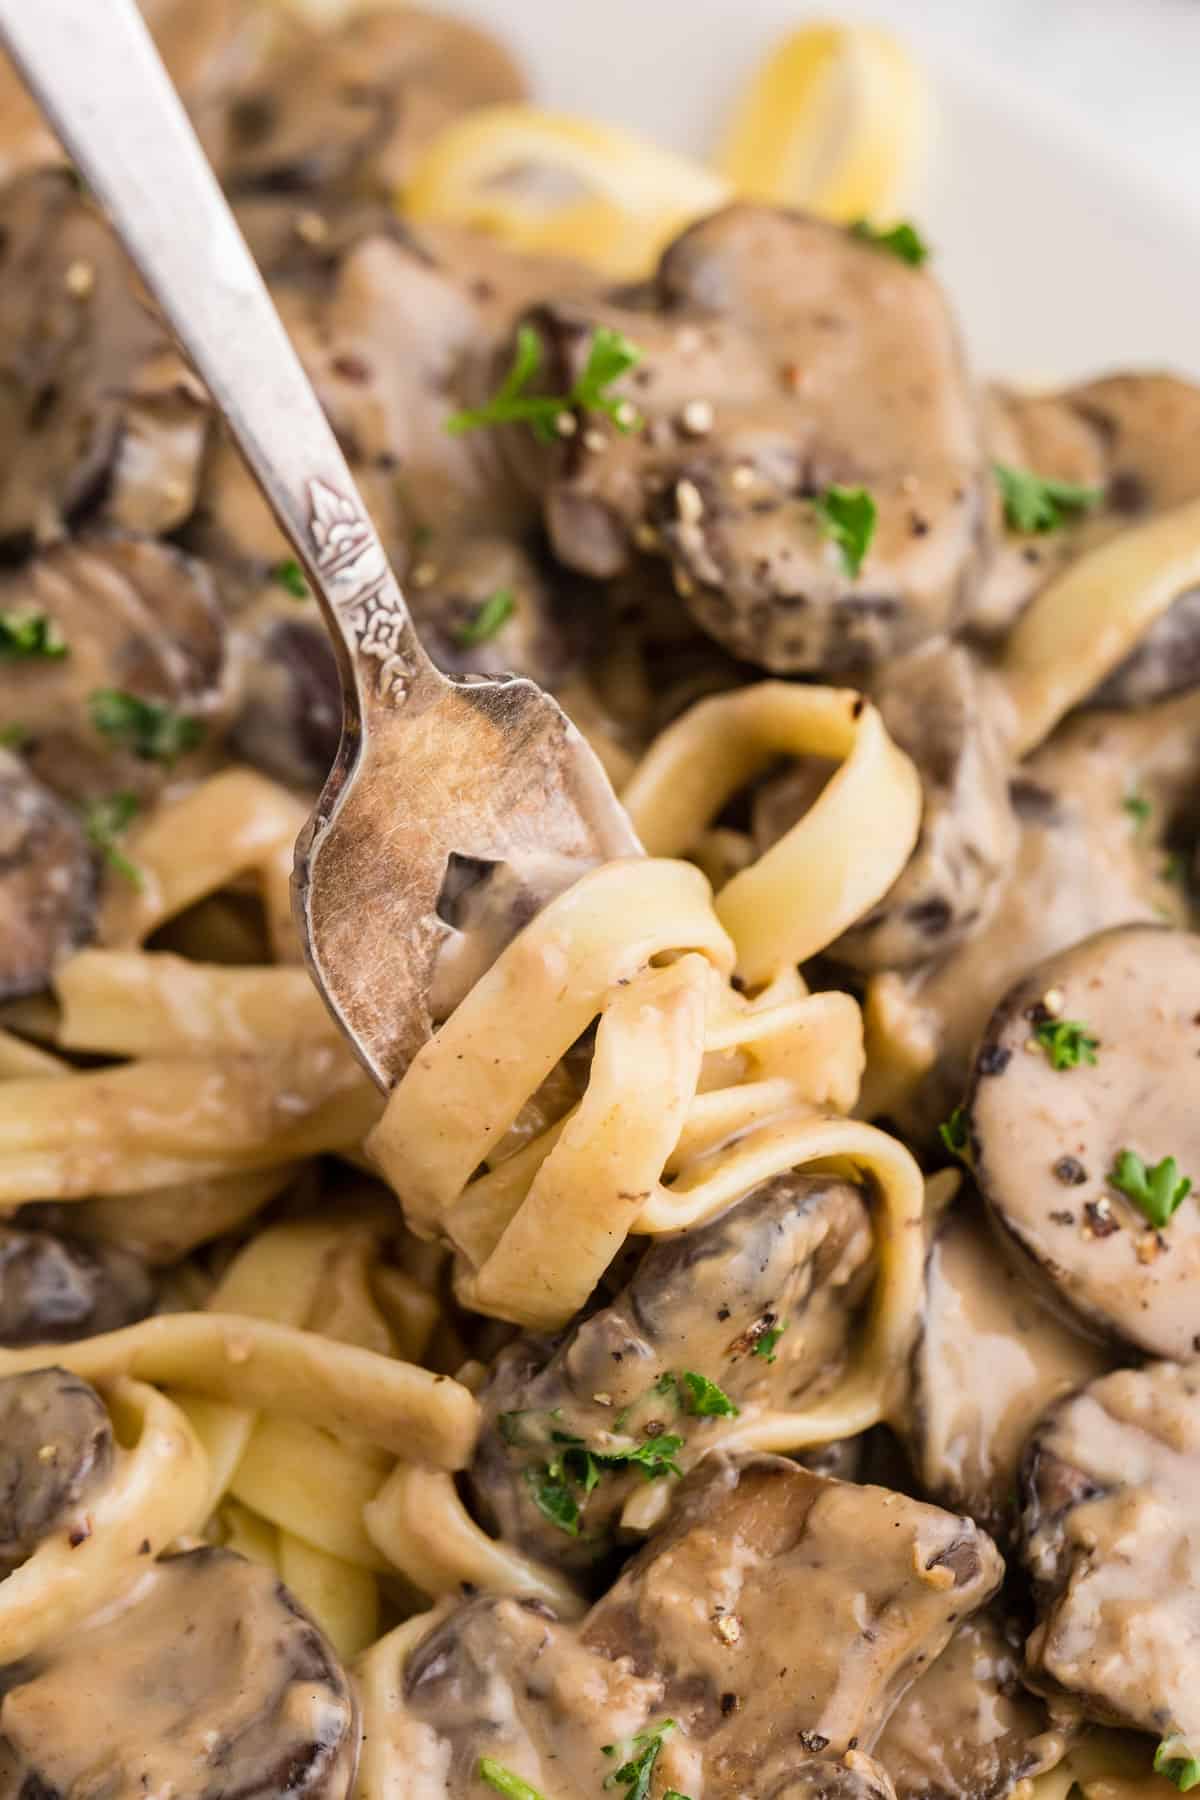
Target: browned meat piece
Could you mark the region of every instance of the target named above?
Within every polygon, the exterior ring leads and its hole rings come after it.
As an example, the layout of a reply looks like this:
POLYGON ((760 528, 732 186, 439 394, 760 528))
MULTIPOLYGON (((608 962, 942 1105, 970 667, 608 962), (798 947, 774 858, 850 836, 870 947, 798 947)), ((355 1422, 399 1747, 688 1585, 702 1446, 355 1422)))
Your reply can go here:
MULTIPOLYGON (((1103 498, 1096 508, 1067 514, 1061 529, 1048 533, 997 532, 996 550, 972 612, 972 624, 989 637, 1006 630, 1032 596, 1075 558, 1131 524, 1200 496, 1200 387, 1169 375, 1124 373, 1047 396, 1024 396, 997 390, 990 398, 989 434, 997 461, 1050 478, 1100 490, 1103 498)), ((1142 707, 1200 683, 1200 591, 1182 595, 1093 696, 1098 706, 1142 707)), ((1000 501, 995 501, 999 528, 1000 501)))
POLYGON ((899 1800, 1008 1800, 1020 1786, 1059 1763, 1069 1735, 1054 1728, 1045 1702, 1022 1686, 1021 1630, 997 1604, 958 1626, 945 1650, 899 1701, 876 1745, 875 1754, 892 1779, 899 1800))
POLYGON ((922 777, 923 809, 920 837, 908 865, 884 899, 838 941, 831 954, 857 968, 907 968, 949 951, 979 930, 997 901, 1002 883, 1015 857, 1019 832, 1009 797, 1010 762, 1002 722, 990 701, 979 667, 964 647, 938 639, 891 663, 880 679, 875 697, 890 733, 914 760, 922 777))
POLYGON ((0 748, 0 1000, 39 992, 47 987, 56 961, 86 940, 93 925, 97 894, 96 870, 80 818, 32 776, 19 758, 0 748))
POLYGON ((467 23, 409 7, 356 11, 326 31, 292 29, 292 44, 238 94, 231 115, 231 146, 223 177, 233 190, 256 187, 289 194, 337 186, 381 195, 393 203, 421 150, 444 126, 474 107, 523 99, 524 80, 507 51, 495 40, 467 23))
POLYGON ((206 568, 170 546, 139 539, 93 538, 55 546, 0 581, 0 613, 45 615, 55 625, 67 652, 60 657, 8 659, 0 663, 0 720, 22 729, 21 750, 36 775, 61 794, 85 801, 124 790, 144 795, 154 791, 175 759, 223 722, 232 678, 227 663, 224 624, 206 568), (133 733, 118 729, 122 721, 110 719, 107 732, 97 727, 95 694, 113 691, 157 704, 195 724, 156 740, 152 734, 135 749, 133 733))
POLYGON ((114 1443, 109 1415, 95 1391, 75 1375, 56 1367, 0 1378, 0 1566, 15 1567, 29 1556, 45 1538, 70 1527, 92 1495, 103 1486, 111 1467, 114 1443))
POLYGON ((543 501, 548 531, 560 560, 590 576, 611 577, 628 566, 634 544, 660 547, 695 620, 734 655, 777 672, 862 673, 959 621, 975 581, 989 490, 975 405, 951 321, 934 280, 833 226, 796 214, 739 204, 690 228, 667 250, 651 288, 637 308, 556 302, 533 315, 551 355, 543 376, 550 392, 567 392, 587 360, 596 326, 617 327, 644 352, 643 362, 621 388, 646 425, 623 436, 593 417, 560 449, 534 453, 525 430, 510 433, 511 447, 543 501), (878 509, 878 527, 860 574, 851 575, 814 502, 833 486, 869 488, 878 509))
POLYGON ((154 1288, 144 1264, 133 1254, 114 1245, 87 1242, 74 1236, 4 1224, 0 1228, 0 1344, 11 1346, 69 1341, 113 1330, 144 1317, 154 1305, 154 1288))
POLYGON ((762 1186, 713 1221, 684 1235, 656 1242, 643 1254, 626 1286, 557 1344, 524 1337, 501 1353, 483 1397, 485 1428, 471 1477, 477 1501, 507 1540, 519 1542, 544 1559, 586 1569, 617 1540, 622 1510, 654 1474, 670 1483, 672 1467, 686 1470, 719 1440, 735 1406, 743 1417, 812 1402, 815 1386, 833 1385, 843 1371, 860 1304, 873 1276, 873 1245, 868 1211, 861 1190, 830 1177, 784 1175, 762 1186), (588 1453, 642 1458, 605 1467, 596 1486, 587 1493, 588 1453))
POLYGON ((979 1186, 999 1226, 1053 1301, 1092 1328, 1153 1355, 1187 1357, 1200 1353, 1200 1198, 1192 1191, 1179 1203, 1180 1184, 1200 1180, 1200 1127, 1191 1072, 1200 1053, 1200 937, 1144 924, 1101 933, 1040 964, 1004 998, 981 1041, 968 1100, 969 1128, 979 1186), (1053 1030, 1057 1020, 1081 1025, 1093 1047, 1075 1066, 1055 1068, 1052 1047, 1033 1035, 1053 1030), (1122 1163, 1131 1152, 1145 1187, 1160 1168, 1162 1192, 1140 1204, 1120 1187, 1122 1163), (1168 1179, 1167 1157, 1178 1165, 1168 1179))
POLYGON ((1096 1721, 1128 1725, 1167 1740, 1181 1733, 1194 1747, 1200 1740, 1200 1689, 1194 1646, 1200 1634, 1200 1365, 1181 1366, 1167 1363, 1111 1374, 1053 1409, 1033 1437, 1026 1468, 1025 1558, 1038 1594, 1039 1622, 1026 1647, 1030 1675, 1051 1691, 1067 1691, 1096 1721))
POLYGON ((209 1800, 218 1793, 250 1800, 346 1800, 354 1776, 359 1731, 354 1698, 332 1649, 271 1572, 227 1551, 203 1548, 164 1558, 145 1570, 123 1606, 77 1628, 33 1664, 8 1670, 0 1710, 0 1761, 6 1774, 5 1792, 63 1799, 98 1790, 117 1800, 170 1791, 179 1800, 209 1800))
MULTIPOLYGON (((994 1535, 1008 1536, 1016 1522, 1018 1469, 1028 1435, 1041 1412, 1054 1400, 1105 1371, 1111 1361, 1097 1345, 1073 1331, 1038 1302, 1025 1280, 1004 1256, 976 1207, 960 1203, 943 1217, 929 1253, 922 1329, 914 1350, 906 1432, 915 1472, 923 1490, 953 1509, 967 1512, 994 1535)), ((1059 1188, 1059 1199, 1068 1209, 1072 1201, 1059 1188)))
POLYGON ((582 1630, 582 1642, 663 1681, 663 1709, 703 1751, 705 1774, 723 1791, 740 1792, 788 1773, 797 1748, 835 1760, 852 1747, 870 1751, 890 1711, 913 1680, 944 1650, 955 1624, 983 1604, 998 1586, 1004 1567, 992 1541, 971 1522, 885 1490, 826 1481, 784 1459, 764 1456, 729 1459, 714 1453, 695 1470, 680 1491, 668 1521, 591 1612, 582 1630))
POLYGON ((125 530, 159 534, 177 527, 191 511, 210 414, 207 397, 184 363, 165 328, 146 303, 107 223, 65 172, 51 171, 23 177, 0 193, 0 288, 5 298, 0 353, 0 540, 20 547, 52 541, 66 525, 89 513, 125 530))
POLYGON ((1089 712, 1069 721, 1016 771, 1010 794, 1020 828, 1018 852, 987 921, 950 956, 917 971, 905 983, 904 998, 935 1059, 916 1091, 887 1101, 888 1112, 912 1137, 929 1138, 962 1098, 975 1046, 1003 995, 1033 964, 1109 927, 1129 923, 1188 922, 1189 901, 1175 873, 1196 837, 1195 772, 1200 763, 1200 697, 1192 693, 1139 712, 1089 712))

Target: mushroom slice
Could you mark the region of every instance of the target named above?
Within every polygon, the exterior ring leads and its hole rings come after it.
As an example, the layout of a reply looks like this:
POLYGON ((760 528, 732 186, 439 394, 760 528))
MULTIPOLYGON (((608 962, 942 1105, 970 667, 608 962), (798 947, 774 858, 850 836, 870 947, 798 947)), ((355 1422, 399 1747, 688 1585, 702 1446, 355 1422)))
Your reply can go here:
POLYGON ((841 1763, 833 1763, 814 1757, 805 1759, 790 1769, 767 1789, 758 1783, 745 1791, 755 1800, 802 1800, 896 1800, 896 1790, 885 1769, 862 1753, 851 1751, 841 1763))
POLYGON ((293 30, 293 44, 237 95, 232 105, 225 182, 237 192, 251 187, 289 194, 340 185, 390 198, 407 179, 417 154, 448 123, 473 107, 522 100, 525 82, 506 50, 493 38, 471 25, 408 6, 355 12, 328 31, 293 30))
POLYGON ((1000 1228, 1054 1301, 1092 1329, 1158 1356, 1192 1357, 1200 1349, 1196 1296, 1200 1282, 1200 1186, 1200 1133, 1191 1082, 1180 1075, 1200 1057, 1200 937, 1163 927, 1138 925, 1103 932, 1047 960, 1009 992, 989 1023, 976 1056, 967 1104, 978 1184, 1000 1228))
POLYGON ((230 682, 223 622, 210 576, 203 565, 169 545, 138 538, 96 537, 58 544, 0 581, 0 612, 43 615, 52 622, 66 650, 60 657, 11 660, 0 665, 0 718, 23 729, 22 751, 34 772, 58 792, 86 802, 123 790, 146 796, 156 790, 175 760, 224 718, 230 682), (99 728, 95 696, 115 690, 119 709, 145 701, 188 722, 174 738, 140 740, 134 731, 99 728))
POLYGON ((500 1354, 482 1399, 485 1428, 471 1477, 478 1503, 505 1536, 545 1560, 586 1569, 617 1540, 623 1508, 657 1479, 664 1502, 679 1470, 688 1468, 718 1440, 736 1410, 745 1417, 811 1401, 815 1382, 832 1385, 839 1377, 875 1263, 869 1213, 861 1189, 830 1176, 786 1175, 773 1179, 697 1230, 650 1245, 619 1292, 556 1343, 524 1336, 500 1354))
POLYGON ((80 193, 68 170, 36 172, 11 183, 0 195, 0 281, 4 296, 4 327, 0 347, 0 541, 26 546, 50 541, 89 510, 124 528, 156 533, 178 527, 191 510, 210 414, 207 397, 179 354, 160 318, 145 302, 117 239, 97 208, 80 193))
POLYGON ((37 781, 18 757, 0 748, 0 1001, 36 993, 48 987, 57 960, 86 940, 93 926, 97 888, 95 867, 80 818, 37 781))
POLYGON ((1093 1720, 1130 1726, 1166 1739, 1178 1734, 1200 1743, 1200 1674, 1194 1650, 1200 1631, 1200 1365, 1161 1363, 1108 1375, 1052 1409, 1031 1439, 1025 1474, 1024 1556, 1035 1584, 1039 1621, 1025 1648, 1031 1676, 1051 1691, 1068 1692, 1093 1720))
POLYGON ((147 1316, 154 1303, 154 1286, 141 1259, 119 1247, 12 1224, 0 1226, 0 1344, 11 1346, 66 1342, 114 1330, 147 1316))
POLYGON ((874 1749, 894 1784, 898 1800, 1008 1800, 1026 1782, 1056 1766, 1065 1752, 1069 1733, 1056 1729, 1046 1702, 1022 1684, 1022 1630, 998 1602, 957 1627, 946 1648, 899 1701, 874 1749))
POLYGON ((976 1207, 959 1204, 943 1216, 928 1256, 922 1326, 914 1351, 906 1436, 921 1488, 952 1509, 967 1512, 994 1535, 1007 1536, 1016 1524, 1018 1467, 1029 1431, 1048 1404, 1105 1371, 1111 1362, 1100 1346, 1071 1329, 1041 1303, 1017 1269, 998 1253, 993 1235, 976 1207))
MULTIPOLYGON (((596 307, 558 302, 533 315, 554 366, 543 371, 549 392, 568 393, 584 369, 598 326, 619 329, 643 354, 637 370, 609 400, 626 399, 625 434, 590 416, 562 447, 529 457, 527 475, 543 497, 548 531, 559 559, 586 574, 608 578, 629 566, 635 544, 665 553, 693 619, 733 655, 776 672, 862 673, 958 622, 977 571, 990 491, 975 401, 946 304, 933 278, 832 225, 788 211, 737 204, 689 228, 665 253, 657 275, 637 305, 596 307), (874 530, 857 543, 839 536, 836 490, 866 488, 877 510, 874 530)), ((529 434, 512 434, 513 449, 526 458, 529 434)))
POLYGON ((42 1541, 74 1520, 90 1498, 104 1485, 112 1465, 114 1444, 111 1422, 101 1399, 85 1381, 61 1368, 50 1367, 0 1378, 0 1564, 11 1568, 28 1558, 42 1541))
POLYGON ((980 667, 964 647, 938 638, 890 664, 876 690, 877 703, 892 737, 914 760, 922 778, 923 808, 920 836, 909 863, 884 899, 833 946, 833 956, 861 969, 905 968, 952 950, 985 922, 1016 853, 1019 833, 1009 794, 1010 761, 1001 721, 991 706, 980 667))
POLYGON ((358 1746, 358 1716, 348 1681, 328 1643, 270 1571, 225 1550, 203 1548, 161 1559, 143 1570, 126 1606, 81 1625, 35 1664, 7 1671, 0 1711, 0 1748, 22 1792, 64 1796, 101 1791, 115 1800, 169 1792, 179 1800, 210 1800, 215 1793, 265 1800, 284 1794, 299 1800, 346 1800, 353 1778, 358 1746))
POLYGON ((835 1760, 852 1747, 868 1752, 903 1691, 946 1646, 955 1623, 985 1603, 999 1585, 1004 1565, 994 1545, 972 1522, 886 1490, 825 1480, 784 1459, 766 1456, 730 1458, 714 1452, 686 1479, 665 1526, 630 1564, 583 1624, 582 1641, 614 1657, 628 1657, 636 1674, 656 1673, 664 1682, 663 1710, 704 1746, 705 1769, 724 1791, 740 1792, 792 1766, 797 1748, 835 1760))

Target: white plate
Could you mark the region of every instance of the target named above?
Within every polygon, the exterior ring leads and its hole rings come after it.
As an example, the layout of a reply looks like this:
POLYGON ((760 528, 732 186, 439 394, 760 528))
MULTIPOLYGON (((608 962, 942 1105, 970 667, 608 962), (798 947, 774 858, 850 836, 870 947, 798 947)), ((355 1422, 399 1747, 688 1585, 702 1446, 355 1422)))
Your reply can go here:
MULTIPOLYGON (((973 363, 981 371, 1033 382, 1063 380, 1120 366, 1165 367, 1200 377, 1200 213, 1173 201, 1169 191, 1101 135, 1099 121, 1089 129, 1030 85, 1000 83, 983 63, 912 40, 932 78, 937 108, 936 135, 925 186, 911 208, 937 249, 938 267, 960 310, 973 363)), ((773 40, 811 11, 792 0, 461 0, 440 0, 446 11, 467 11, 506 38, 521 55, 544 102, 635 126, 669 144, 701 154, 713 142, 734 93, 773 40)))

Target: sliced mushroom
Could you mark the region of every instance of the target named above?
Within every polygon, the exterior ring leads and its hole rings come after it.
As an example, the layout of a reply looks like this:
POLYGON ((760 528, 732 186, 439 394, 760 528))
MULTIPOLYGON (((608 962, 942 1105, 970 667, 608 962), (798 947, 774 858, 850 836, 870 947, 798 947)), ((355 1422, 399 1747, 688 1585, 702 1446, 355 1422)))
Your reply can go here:
POLYGON ((896 1791, 886 1771, 870 1758, 856 1751, 850 1751, 841 1763, 833 1763, 814 1757, 799 1762, 767 1790, 757 1786, 745 1790, 748 1795, 762 1795, 764 1800, 895 1800, 896 1791))
MULTIPOLYGON (((1167 374, 1137 373, 1112 376, 1052 395, 1028 396, 997 390, 989 400, 989 436, 997 462, 1098 492, 1098 505, 1066 513, 1058 530, 1025 534, 1001 530, 999 494, 995 498, 997 525, 994 554, 972 609, 971 626, 989 637, 1006 630, 1032 596, 1076 558, 1127 526, 1200 496, 1200 386, 1167 374)), ((1094 705, 1128 707, 1145 706, 1200 683, 1200 592, 1192 590, 1182 594, 1094 694, 1094 705)))
POLYGON ((97 209, 79 192, 68 171, 47 171, 20 178, 0 193, 0 282, 5 296, 0 366, 0 541, 23 547, 53 540, 82 515, 92 513, 121 528, 156 533, 178 527, 192 508, 210 413, 207 399, 156 314, 146 305, 117 240, 97 209))
POLYGON ((853 1748, 870 1751, 889 1713, 906 1688, 945 1648, 955 1624, 987 1601, 1000 1582, 1003 1565, 994 1545, 973 1523, 882 1489, 826 1481, 784 1459, 764 1456, 728 1458, 714 1452, 686 1479, 667 1522, 591 1612, 582 1630, 583 1643, 628 1661, 636 1674, 656 1673, 664 1683, 663 1706, 689 1736, 703 1743, 705 1772, 721 1792, 739 1792, 788 1773, 797 1749, 834 1760, 853 1748))
POLYGON ((1200 1355, 1197 1294, 1200 1277, 1200 1187, 1178 1203, 1179 1185, 1187 1176, 1200 1183, 1200 1124, 1194 1104, 1194 1083, 1182 1075, 1200 1057, 1200 937, 1159 926, 1131 926, 1099 934, 1039 965, 1006 996, 988 1026, 976 1057, 968 1104, 970 1135, 980 1189, 1006 1237, 1054 1301, 1087 1326, 1156 1356, 1200 1355), (1178 1205, 1169 1218, 1129 1197, 1117 1184, 1124 1153, 1132 1153, 1145 1173, 1175 1158, 1174 1177, 1163 1176, 1164 1205, 1178 1205), (1080 1027, 1094 1047, 1058 1068, 1047 1034, 1068 1023, 1080 1027))
POLYGON ((56 961, 86 940, 92 928, 96 902, 96 869, 79 817, 36 780, 19 758, 0 748, 0 999, 10 999, 47 989, 56 961))
POLYGON ((340 677, 329 633, 307 605, 302 612, 277 582, 262 589, 259 601, 238 620, 237 635, 242 657, 241 705, 229 738, 234 754, 289 785, 310 790, 320 787, 334 761, 342 729, 343 707, 340 677))
POLYGON ((354 1775, 359 1735, 355 1699, 331 1647, 270 1571, 225 1550, 202 1548, 164 1558, 141 1571, 126 1606, 78 1626, 37 1661, 6 1671, 0 1711, 0 1753, 13 1771, 14 1791, 55 1797, 102 1791, 116 1800, 169 1792, 179 1800, 210 1800, 214 1793, 263 1800, 286 1794, 298 1800, 346 1800, 354 1775))
POLYGON ((325 31, 292 28, 292 43, 237 95, 231 114, 231 147, 223 178, 232 189, 260 188, 285 194, 341 187, 391 198, 406 182, 418 154, 442 128, 473 107, 522 100, 526 84, 508 52, 493 38, 468 23, 407 7, 356 11, 325 31))
POLYGON ((916 1089, 888 1105, 891 1114, 909 1135, 928 1139, 962 1099, 973 1051, 1002 995, 1035 963, 1099 931, 1126 923, 1187 922, 1190 908, 1170 854, 1194 841, 1195 772, 1200 763, 1200 696, 1191 693, 1138 712, 1094 712, 1072 718, 1016 772, 1009 792, 1021 831, 1018 852, 987 921, 951 955, 910 975, 903 997, 932 1053, 934 1064, 916 1089))
POLYGON ((958 1626, 944 1651, 901 1698, 875 1747, 875 1754, 887 1770, 899 1800, 1005 1800, 1061 1761, 1070 1734, 1056 1728, 1045 1702, 1022 1685, 1021 1628, 997 1603, 958 1626))
POLYGON ((141 1259, 115 1245, 95 1243, 50 1231, 3 1224, 0 1228, 0 1344, 11 1346, 66 1342, 113 1330, 142 1318, 153 1308, 155 1294, 151 1279, 141 1259))
POLYGON ((1031 1677, 1051 1691, 1070 1693, 1092 1720, 1130 1726, 1166 1739, 1184 1733, 1194 1745, 1200 1737, 1200 1673, 1194 1651, 1200 1628, 1200 1365, 1153 1364, 1108 1375, 1052 1410, 1032 1438, 1026 1468, 1025 1557, 1038 1597, 1039 1622, 1026 1647, 1031 1677))
POLYGON ((556 1344, 524 1336, 500 1354, 482 1397, 485 1426, 471 1480, 478 1502, 504 1535, 547 1560, 587 1568, 616 1541, 623 1508, 648 1487, 645 1460, 657 1439, 673 1443, 657 1478, 672 1484, 671 1468, 687 1469, 717 1441, 736 1407, 744 1418, 760 1411, 786 1411, 810 1400, 815 1384, 832 1384, 842 1370, 875 1262, 869 1215, 861 1190, 833 1177, 786 1175, 771 1180, 704 1226, 647 1248, 621 1291, 556 1344), (590 1492, 575 1480, 585 1453, 639 1454, 641 1461, 607 1466, 590 1492), (564 1474, 555 1473, 570 1444, 564 1474))
POLYGON ((104 1485, 112 1464, 114 1441, 110 1418, 100 1398, 86 1382, 61 1368, 50 1367, 0 1378, 0 1564, 12 1568, 28 1558, 42 1541, 79 1523, 86 1501, 104 1485))
POLYGON ((980 928, 999 898, 1000 885, 1016 854, 1019 832, 1009 795, 1010 759, 1001 717, 992 705, 979 666, 964 647, 938 638, 890 664, 879 684, 876 699, 890 733, 914 760, 922 778, 923 808, 920 836, 910 861, 886 897, 832 947, 833 956, 861 969, 905 968, 950 951, 980 928))
POLYGON ((955 623, 962 615, 977 569, 988 497, 981 434, 954 327, 933 279, 831 225, 790 212, 739 204, 689 228, 668 250, 639 309, 556 303, 535 315, 550 353, 549 391, 566 392, 585 364, 596 326, 616 327, 643 351, 643 362, 621 388, 645 424, 622 437, 596 418, 559 451, 528 458, 528 433, 511 438, 544 502, 548 530, 559 559, 591 576, 612 577, 628 565, 635 542, 663 550, 695 621, 734 655, 777 672, 863 672, 955 623), (826 532, 818 502, 830 486, 866 487, 878 508, 877 526, 860 574, 826 532))
MULTIPOLYGON (((1037 1301, 1028 1283, 999 1252, 991 1231, 975 1206, 958 1204, 943 1217, 928 1256, 922 1328, 914 1351, 905 1433, 920 1487, 948 1507, 968 1513, 993 1534, 1007 1537, 1016 1523, 1018 1465, 1030 1430, 1049 1403, 1105 1371, 1111 1361, 1099 1346, 1070 1328, 1037 1301)), ((1057 1198, 1065 1210, 1072 1211, 1073 1197, 1059 1185, 1057 1198)))
POLYGON ((96 726, 92 696, 109 689, 163 705, 195 722, 197 739, 221 725, 233 679, 226 658, 225 631, 210 576, 201 564, 168 545, 140 539, 103 537, 58 544, 0 581, 0 612, 44 614, 57 629, 67 653, 55 658, 24 658, 0 663, 0 718, 22 729, 22 752, 36 774, 59 793, 84 802, 123 790, 147 796, 160 785, 171 759, 146 757, 96 726))

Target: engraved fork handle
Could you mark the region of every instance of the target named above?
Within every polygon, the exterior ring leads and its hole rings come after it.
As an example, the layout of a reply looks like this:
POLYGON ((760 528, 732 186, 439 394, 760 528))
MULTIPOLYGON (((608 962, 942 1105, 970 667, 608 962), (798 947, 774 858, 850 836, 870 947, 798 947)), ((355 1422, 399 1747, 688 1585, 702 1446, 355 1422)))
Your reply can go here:
POLYGON ((123 243, 220 409, 307 574, 335 641, 351 731, 376 702, 394 706, 416 681, 442 683, 415 636, 406 605, 348 466, 133 0, 0 0, 0 37, 88 184, 109 214, 123 243))

